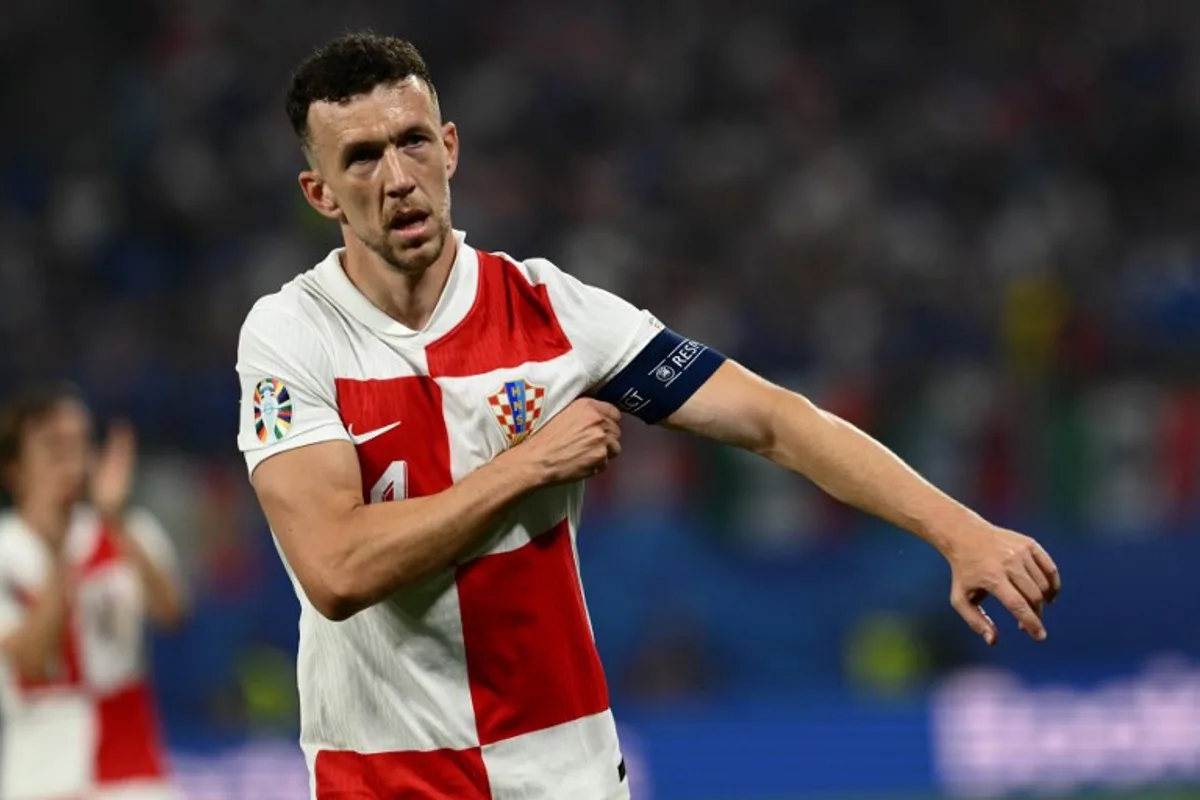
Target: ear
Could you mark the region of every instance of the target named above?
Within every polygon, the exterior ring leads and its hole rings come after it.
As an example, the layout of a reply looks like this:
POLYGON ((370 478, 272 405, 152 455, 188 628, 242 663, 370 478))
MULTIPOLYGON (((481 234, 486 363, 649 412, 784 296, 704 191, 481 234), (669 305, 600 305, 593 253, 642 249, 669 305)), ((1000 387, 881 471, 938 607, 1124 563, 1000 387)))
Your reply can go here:
POLYGON ((298 177, 299 183, 306 200, 318 213, 327 218, 336 221, 342 221, 340 205, 319 172, 310 169, 301 172, 298 177))
POLYGON ((442 127, 442 141, 447 153, 447 179, 453 177, 457 168, 459 153, 459 140, 456 125, 451 122, 445 122, 442 127))

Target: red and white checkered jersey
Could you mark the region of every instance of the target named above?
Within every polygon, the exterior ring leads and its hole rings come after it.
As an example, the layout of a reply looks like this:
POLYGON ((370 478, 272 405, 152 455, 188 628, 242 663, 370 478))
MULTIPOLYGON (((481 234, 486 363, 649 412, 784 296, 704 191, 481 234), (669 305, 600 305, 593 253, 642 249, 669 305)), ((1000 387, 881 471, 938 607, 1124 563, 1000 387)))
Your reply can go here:
MULTIPOLYGON (((0 671, 0 800, 71 800, 79 798, 107 800, 164 800, 176 797, 167 782, 157 715, 146 678, 144 644, 145 606, 142 584, 134 565, 121 556, 114 540, 93 512, 82 507, 73 514, 64 547, 76 576, 62 643, 49 675, 35 681, 22 676, 7 664, 0 671)), ((27 614, 41 590, 54 558, 45 543, 16 513, 0 516, 0 639, 12 632, 27 614)), ((178 568, 173 546, 157 521, 145 510, 134 510, 127 519, 127 530, 156 562, 172 572, 178 568)))
MULTIPOLYGON (((303 748, 309 760, 315 798, 606 799, 628 796, 609 699, 580 585, 575 540, 583 495, 582 484, 543 489, 514 506, 468 555, 450 568, 342 622, 331 622, 314 609, 293 577, 301 607, 299 667, 303 748)), ((489 461, 624 366, 662 329, 654 318, 605 291, 586 286, 544 260, 520 261, 471 249, 457 231, 458 253, 442 297, 424 330, 410 330, 372 305, 347 278, 336 250, 322 263, 256 304, 243 327, 237 364, 243 394, 239 441, 251 471, 272 454, 316 442, 341 439, 357 445, 365 499, 376 502, 436 494, 489 461)))

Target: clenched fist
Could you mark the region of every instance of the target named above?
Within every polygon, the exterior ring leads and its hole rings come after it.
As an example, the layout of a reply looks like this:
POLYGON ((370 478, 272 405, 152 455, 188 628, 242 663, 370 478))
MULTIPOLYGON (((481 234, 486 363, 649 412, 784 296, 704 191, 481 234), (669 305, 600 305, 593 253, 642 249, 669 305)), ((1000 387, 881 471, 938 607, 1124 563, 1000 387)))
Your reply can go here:
POLYGON ((620 412, 615 406, 589 398, 581 398, 574 401, 525 441, 514 449, 513 453, 531 462, 535 467, 544 485, 568 483, 591 477, 604 471, 609 461, 620 454, 620 412))

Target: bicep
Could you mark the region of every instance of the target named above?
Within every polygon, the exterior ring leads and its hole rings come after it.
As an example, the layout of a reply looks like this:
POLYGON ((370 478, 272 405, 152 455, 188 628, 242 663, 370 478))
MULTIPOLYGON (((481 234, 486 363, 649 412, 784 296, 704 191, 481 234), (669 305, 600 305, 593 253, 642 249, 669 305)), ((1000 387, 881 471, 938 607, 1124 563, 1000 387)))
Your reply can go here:
POLYGON ((770 449, 774 436, 773 419, 779 404, 786 391, 731 360, 726 360, 681 406, 663 421, 663 427, 694 433, 717 441, 760 453, 770 449))
POLYGON ((363 501, 360 468, 355 447, 346 441, 326 441, 277 453, 259 463, 252 474, 251 481, 267 520, 294 572, 306 588, 319 579, 322 567, 327 565, 339 538, 337 532, 341 525, 363 501))

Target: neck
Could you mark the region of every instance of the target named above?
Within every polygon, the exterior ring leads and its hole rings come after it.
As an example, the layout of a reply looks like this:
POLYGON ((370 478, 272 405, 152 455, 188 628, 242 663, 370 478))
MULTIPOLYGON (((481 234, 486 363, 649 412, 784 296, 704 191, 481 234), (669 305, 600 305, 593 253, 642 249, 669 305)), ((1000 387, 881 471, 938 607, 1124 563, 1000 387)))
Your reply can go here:
POLYGON ((421 330, 429 322, 447 282, 457 254, 457 243, 452 232, 448 232, 441 253, 435 262, 422 270, 402 271, 389 264, 354 236, 347 236, 342 266, 354 286, 375 306, 410 329, 421 330))
POLYGON ((31 529, 45 540, 54 543, 63 541, 69 525, 71 516, 71 508, 47 504, 43 505, 25 503, 18 505, 17 510, 18 514, 31 529))

